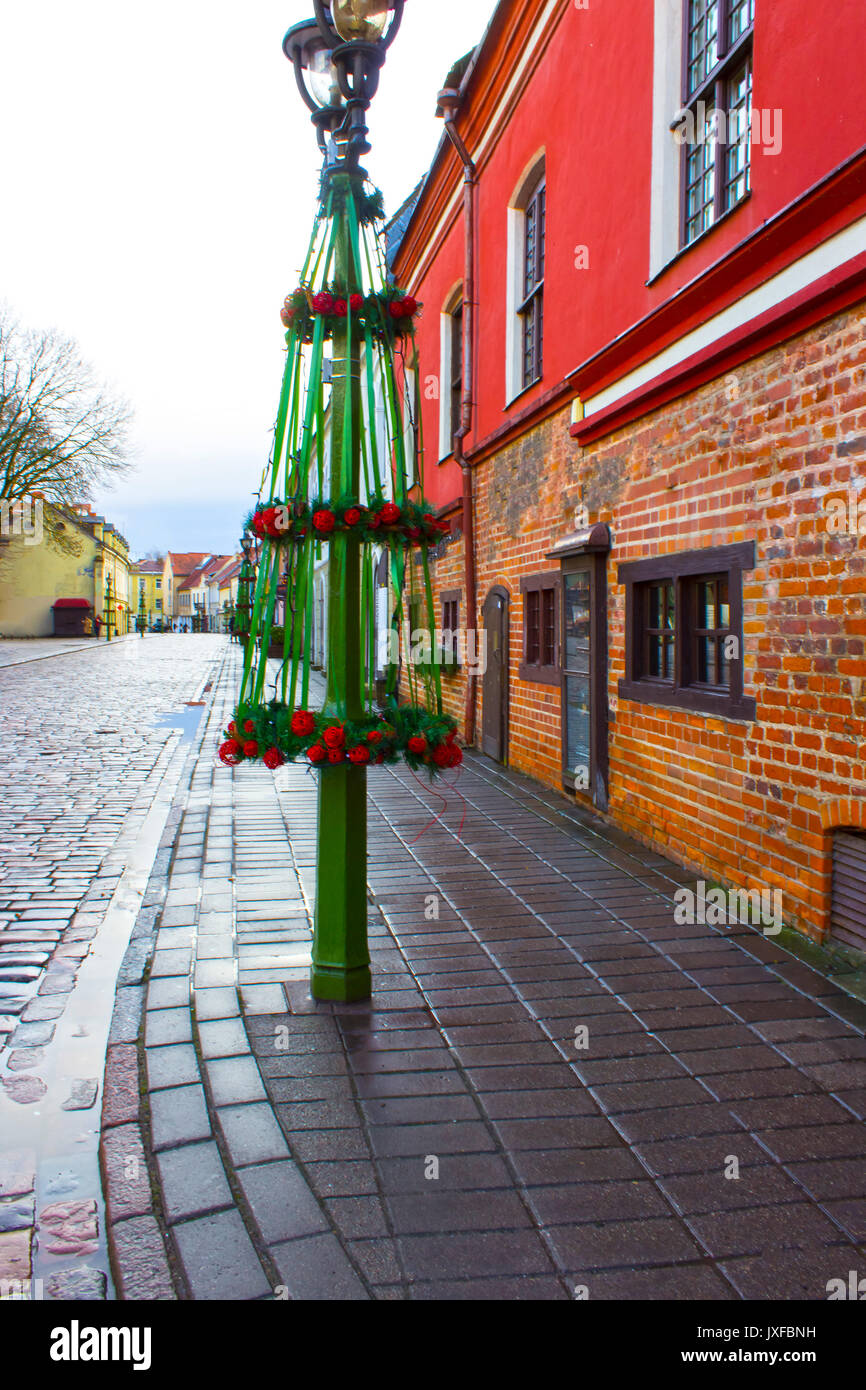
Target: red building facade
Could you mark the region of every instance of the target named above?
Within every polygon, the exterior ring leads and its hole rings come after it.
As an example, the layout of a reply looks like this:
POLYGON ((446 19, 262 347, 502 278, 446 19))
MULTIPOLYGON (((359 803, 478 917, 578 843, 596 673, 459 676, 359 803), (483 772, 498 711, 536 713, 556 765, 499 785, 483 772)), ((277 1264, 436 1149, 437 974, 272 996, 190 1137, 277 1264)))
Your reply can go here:
POLYGON ((866 490, 866 343, 866 117, 858 89, 866 43, 861 0, 839 0, 821 17, 800 0, 620 0, 616 6, 561 0, 502 0, 475 55, 456 68, 440 104, 451 122, 394 255, 394 276, 425 304, 418 335, 427 494, 453 525, 434 567, 441 616, 487 629, 488 669, 474 683, 465 668, 444 677, 448 705, 483 752, 575 797, 649 844, 726 886, 782 890, 785 921, 810 935, 866 947, 866 655, 866 490))

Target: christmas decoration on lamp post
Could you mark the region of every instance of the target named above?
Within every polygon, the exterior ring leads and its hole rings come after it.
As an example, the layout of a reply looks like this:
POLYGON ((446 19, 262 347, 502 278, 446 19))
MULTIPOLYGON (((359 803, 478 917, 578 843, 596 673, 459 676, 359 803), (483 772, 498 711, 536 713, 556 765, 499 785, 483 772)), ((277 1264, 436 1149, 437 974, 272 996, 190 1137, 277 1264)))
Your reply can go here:
POLYGON ((440 542, 448 524, 437 519, 423 496, 423 447, 417 420, 403 421, 406 379, 396 364, 414 356, 414 320, 422 306, 389 280, 376 224, 384 218, 381 194, 369 184, 359 158, 369 150, 366 116, 387 53, 402 20, 403 0, 315 0, 315 18, 291 28, 282 43, 325 156, 317 218, 300 283, 287 297, 281 313, 288 350, 272 455, 246 529, 260 547, 239 700, 219 755, 229 765, 260 761, 273 770, 290 761, 304 762, 318 777, 317 884, 311 991, 320 1000, 351 1001, 369 997, 371 987, 366 888, 366 773, 368 765, 404 763, 434 779, 463 761, 454 720, 442 712, 441 654, 405 671, 411 698, 399 701, 399 663, 390 658, 383 703, 376 703, 375 570, 386 553, 395 603, 390 636, 400 634, 405 594, 411 609, 423 608, 430 633, 435 627, 428 549, 440 542), (327 553, 327 689, 322 710, 309 710, 315 565, 327 553), (281 661, 274 681, 275 698, 267 699, 268 667, 278 592, 285 595, 281 661))

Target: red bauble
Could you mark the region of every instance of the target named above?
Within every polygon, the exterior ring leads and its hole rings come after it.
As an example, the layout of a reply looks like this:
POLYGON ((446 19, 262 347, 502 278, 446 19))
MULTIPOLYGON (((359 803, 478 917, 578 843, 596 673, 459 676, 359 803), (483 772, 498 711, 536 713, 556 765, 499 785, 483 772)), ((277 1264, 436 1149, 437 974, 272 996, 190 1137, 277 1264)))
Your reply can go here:
POLYGON ((382 739, 382 734, 377 730, 370 730, 367 734, 367 742, 375 745, 380 743, 382 739))
POLYGON ((403 314, 401 301, 395 300, 389 304, 389 313, 392 318, 399 319, 403 314))
POLYGON ((427 750, 427 739, 422 735, 411 736, 408 742, 408 750, 414 754, 421 755, 427 750))
POLYGON ((323 291, 314 296, 312 303, 313 312, 326 315, 334 312, 334 298, 329 292, 323 291))
POLYGON ((345 741, 345 730, 339 725, 332 725, 325 729, 322 737, 324 742, 329 749, 334 749, 343 748, 345 741))
POLYGON ((249 719, 244 722, 244 731, 248 734, 253 734, 255 731, 255 723, 249 719))
POLYGON ((253 518, 253 527, 260 534, 264 532, 265 526, 261 513, 257 512, 253 518))
POLYGON ((348 754, 350 761, 354 764, 365 764, 370 762, 370 752, 368 748, 362 745, 357 745, 349 750, 348 754))
POLYGON ((269 506, 261 513, 264 528, 268 533, 272 533, 275 529, 277 510, 274 506, 269 506))
POLYGON ((368 526, 372 529, 377 529, 381 526, 382 522, 381 516, 377 513, 371 513, 368 518, 368 526))
POLYGON ((254 740, 250 740, 244 744, 243 749, 244 756, 248 758, 257 758, 259 754, 259 747, 258 742, 254 740))
POLYGON ((400 303, 402 316, 407 317, 412 317, 416 312, 418 308, 418 302, 412 295, 406 295, 400 303))
POLYGON ((361 520, 361 511, 357 508, 349 508, 344 514, 344 520, 345 524, 352 527, 358 525, 361 520))
POLYGON ((296 710, 292 716, 291 725, 292 733, 301 738, 306 738, 314 732, 315 726, 315 720, 313 715, 309 712, 305 710, 296 710))
POLYGON ((272 747, 265 752, 263 760, 266 766, 271 770, 275 770, 284 764, 285 760, 279 749, 272 747))
POLYGON ((336 518, 333 512, 328 509, 323 509, 313 513, 313 525, 319 532, 329 533, 333 531, 336 523, 336 518))
POLYGON ((334 301, 333 312, 337 317, 344 318, 348 315, 348 305, 346 299, 338 299, 334 301))
POLYGON ((236 738, 238 735, 238 731, 236 723, 233 721, 229 723, 227 731, 228 735, 232 738, 236 738))
POLYGON ((358 313, 363 309, 364 303, 364 299, 362 295, 358 293, 355 293, 351 295, 349 302, 351 309, 353 313, 358 313))
POLYGON ((433 751, 432 755, 435 765, 440 768, 451 767, 451 751, 444 745, 439 745, 433 751))
POLYGON ((386 502, 379 513, 381 519, 384 524, 393 524, 400 520, 401 514, 400 508, 392 502, 386 502))
POLYGON ((421 531, 418 527, 412 526, 407 529, 407 536, 414 541, 420 539, 421 535, 421 531))
POLYGON ((345 754, 343 748, 331 748, 328 753, 328 761, 332 764, 338 764, 344 762, 345 758, 345 754))
POLYGON ((377 765, 383 764, 385 760, 385 753, 380 753, 375 760, 377 765))
POLYGON ((230 739, 221 745, 219 749, 219 757, 224 764, 231 766, 237 765, 241 760, 242 752, 241 745, 234 739, 230 739))
POLYGON ((316 744, 307 750, 307 757, 312 764, 317 764, 323 761, 326 757, 326 750, 320 745, 316 744))
POLYGON ((463 753, 459 746, 455 745, 450 746, 450 759, 449 766, 453 767, 457 767, 461 765, 463 761, 463 753))

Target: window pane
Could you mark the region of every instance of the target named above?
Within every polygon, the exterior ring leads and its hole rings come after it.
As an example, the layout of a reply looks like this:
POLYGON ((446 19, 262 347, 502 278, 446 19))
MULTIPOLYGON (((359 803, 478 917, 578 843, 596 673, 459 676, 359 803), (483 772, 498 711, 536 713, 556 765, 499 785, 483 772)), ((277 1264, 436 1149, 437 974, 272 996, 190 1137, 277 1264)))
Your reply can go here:
POLYGON ((590 671, 591 639, 591 579, 589 570, 580 570, 563 576, 563 600, 565 607, 565 666, 567 670, 588 676, 590 671))
POLYGON ((526 594, 526 659, 528 664, 538 664, 540 656, 540 627, 539 618, 540 596, 539 591, 533 591, 526 594))
POLYGON ((715 159, 718 146, 713 139, 707 139, 706 122, 704 128, 696 133, 696 143, 689 147, 686 162, 686 240, 690 242, 714 222, 715 183, 716 174, 715 159))
POLYGON ((754 23, 754 0, 730 0, 730 6, 728 28, 728 36, 729 46, 733 45, 737 40, 754 23))
POLYGON ((718 62, 718 34, 719 0, 689 0, 688 81, 688 95, 699 87, 718 62))
POLYGON ((544 589, 542 593, 542 640, 541 663, 548 666, 553 665, 555 661, 555 593, 554 589, 544 589))
POLYGON ((751 61, 749 60, 730 79, 726 85, 728 118, 728 143, 725 155, 725 209, 731 207, 745 196, 750 187, 750 133, 752 114, 752 94, 751 61))
POLYGON ((527 208, 525 216, 525 260, 524 283, 524 297, 528 295, 534 287, 536 276, 537 235, 538 231, 537 215, 538 207, 537 201, 533 200, 527 208))

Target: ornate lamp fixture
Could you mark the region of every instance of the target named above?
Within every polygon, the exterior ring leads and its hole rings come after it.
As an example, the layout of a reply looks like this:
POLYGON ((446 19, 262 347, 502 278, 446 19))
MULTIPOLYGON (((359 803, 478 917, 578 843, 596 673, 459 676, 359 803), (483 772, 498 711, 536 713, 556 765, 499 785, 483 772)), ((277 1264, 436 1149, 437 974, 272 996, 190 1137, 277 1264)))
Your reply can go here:
POLYGON ((356 168, 360 156, 370 151, 365 115, 378 88, 380 73, 386 54, 398 31, 402 19, 404 0, 329 0, 314 0, 315 20, 295 25, 285 36, 282 49, 293 64, 298 89, 313 118, 321 149, 326 150, 326 134, 335 140, 339 161, 356 168))

